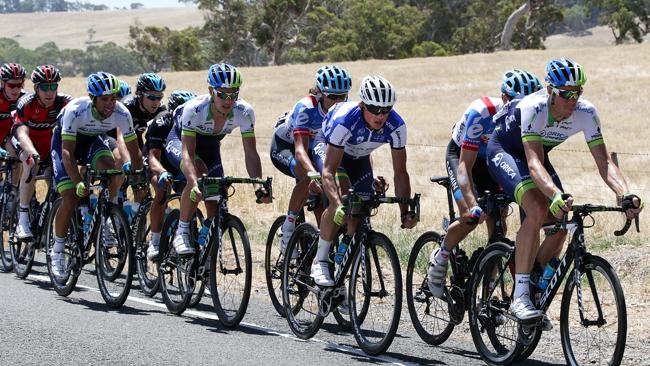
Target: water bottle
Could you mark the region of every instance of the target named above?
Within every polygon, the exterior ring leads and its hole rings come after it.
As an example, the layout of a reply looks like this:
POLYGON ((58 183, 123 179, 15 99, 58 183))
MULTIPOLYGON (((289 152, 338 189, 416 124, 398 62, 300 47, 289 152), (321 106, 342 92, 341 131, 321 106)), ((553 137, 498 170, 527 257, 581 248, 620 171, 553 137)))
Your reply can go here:
POLYGON ((549 282, 553 276, 560 262, 558 258, 552 258, 547 264, 538 282, 538 288, 543 291, 548 287, 549 282))
POLYGON ((352 237, 346 234, 343 237, 340 241, 336 252, 334 258, 335 263, 337 264, 341 264, 342 262, 348 247, 352 239, 352 237))
POLYGON ((96 194, 92 193, 89 195, 90 207, 94 209, 97 205, 98 198, 96 194))
POLYGON ((92 216, 89 211, 89 207, 85 205, 81 205, 80 207, 81 215, 83 219, 83 231, 84 233, 88 233, 90 228, 90 223, 92 219, 92 216))
POLYGON ((201 249, 203 249, 207 243, 206 242, 206 238, 209 231, 208 220, 204 221, 206 222, 203 222, 202 226, 199 232, 198 243, 201 249))
POLYGON ((130 201, 125 201, 123 204, 123 210, 129 222, 133 221, 132 220, 133 214, 132 205, 130 201))

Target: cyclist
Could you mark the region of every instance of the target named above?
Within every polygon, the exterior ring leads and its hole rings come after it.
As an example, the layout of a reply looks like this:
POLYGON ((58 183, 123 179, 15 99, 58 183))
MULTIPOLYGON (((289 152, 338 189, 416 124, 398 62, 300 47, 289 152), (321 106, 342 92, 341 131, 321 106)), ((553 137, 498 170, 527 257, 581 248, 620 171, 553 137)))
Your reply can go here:
MULTIPOLYGON (((461 118, 454 126, 451 140, 448 145, 446 155, 446 171, 449 176, 454 198, 460 214, 461 219, 453 222, 449 227, 440 248, 434 250, 431 254, 427 278, 429 289, 434 297, 442 298, 447 274, 449 252, 475 228, 477 223, 486 218, 477 202, 477 197, 487 190, 495 193, 500 188, 489 175, 485 161, 485 150, 495 125, 493 118, 502 107, 511 100, 525 96, 541 89, 541 83, 536 76, 525 71, 515 69, 507 72, 503 76, 501 86, 501 98, 482 97, 472 102, 461 118)), ((490 237, 495 223, 488 217, 488 237, 490 237)))
POLYGON ((174 90, 169 96, 166 110, 159 113, 157 117, 150 123, 145 135, 146 137, 145 149, 148 159, 149 169, 151 173, 151 183, 154 188, 155 195, 151 207, 150 214, 151 236, 146 256, 150 259, 157 257, 159 253, 159 245, 162 228, 163 215, 166 205, 166 190, 168 179, 182 177, 182 173, 169 163, 164 152, 167 137, 174 124, 174 118, 178 118, 183 112, 183 104, 188 101, 195 98, 197 96, 190 91, 180 90, 174 90))
POLYGON ((637 208, 627 211, 628 218, 641 211, 643 204, 637 196, 630 193, 627 183, 621 171, 613 162, 608 153, 601 131, 599 116, 593 104, 581 97, 586 80, 585 72, 581 65, 569 59, 553 59, 547 62, 545 80, 547 87, 535 93, 510 103, 506 117, 500 120, 488 144, 487 155, 490 173, 510 197, 524 209, 525 217, 516 237, 515 278, 515 289, 510 310, 519 319, 523 321, 540 319, 544 314, 531 303, 529 290, 530 274, 535 260, 543 267, 552 258, 561 252, 566 230, 546 238, 539 248, 540 230, 544 223, 561 217, 571 209, 572 199, 564 196, 562 185, 548 157, 549 151, 573 135, 582 132, 603 180, 619 196, 628 201, 632 201, 637 208))
POLYGON ((50 159, 52 132, 56 122, 56 118, 59 113, 72 99, 69 95, 63 94, 57 92, 61 76, 59 70, 52 65, 42 65, 35 68, 31 75, 31 80, 34 86, 34 93, 27 94, 20 99, 14 115, 14 124, 10 133, 10 144, 9 148, 14 156, 18 156, 22 162, 22 176, 19 187, 20 195, 19 219, 15 234, 20 240, 33 237, 30 227, 29 210, 29 204, 34 192, 35 180, 26 181, 31 174, 36 174, 37 164, 41 157, 46 160, 50 159))
MULTIPOLYGON (((139 76, 136 83, 136 92, 134 96, 125 99, 123 103, 129 111, 133 120, 133 126, 136 133, 138 145, 142 152, 144 145, 143 136, 147 128, 147 124, 161 112, 165 110, 162 101, 166 87, 165 81, 158 75, 154 73, 144 73, 139 76)), ((116 161, 116 168, 121 168, 125 170, 130 170, 131 163, 126 157, 130 156, 128 152, 124 150, 124 144, 120 142, 121 137, 118 135, 116 129, 108 132, 110 146, 116 161)), ((139 203, 144 195, 144 191, 137 191, 135 195, 131 208, 136 213, 139 207, 139 203)), ((123 176, 117 180, 119 186, 123 181, 123 176)), ((122 92, 122 84, 120 84, 120 91, 119 96, 122 92)))
POLYGON ((131 97, 132 90, 131 89, 130 85, 126 82, 122 80, 120 80, 120 90, 118 94, 118 98, 121 100, 119 101, 123 103, 125 102, 127 98, 131 97))
MULTIPOLYGON (((119 90, 119 80, 114 75, 104 72, 97 72, 88 76, 87 81, 88 97, 82 97, 71 100, 57 117, 57 125, 53 133, 51 154, 55 182, 63 200, 55 219, 55 230, 53 250, 51 254, 53 274, 58 278, 63 277, 65 260, 63 254, 66 234, 68 230, 69 220, 75 209, 80 198, 88 195, 88 188, 82 180, 77 164, 91 164, 94 169, 109 169, 115 166, 115 161, 112 155, 105 132, 117 128, 121 131, 129 154, 133 157, 133 166, 137 169, 142 169, 142 160, 129 110, 116 100, 119 90)), ((113 179, 110 199, 115 200, 116 189, 112 188, 118 183, 113 179)), ((104 245, 110 245, 111 238, 103 238, 104 245)), ((107 236, 110 236, 110 230, 106 230, 107 236)))
MULTIPOLYGON (((241 130, 246 169, 251 177, 261 178, 262 171, 260 159, 256 149, 256 141, 254 131, 255 116, 252 106, 239 98, 240 87, 242 83, 241 74, 237 68, 229 64, 213 64, 208 71, 208 86, 209 94, 199 96, 185 104, 181 115, 179 115, 167 139, 166 156, 172 166, 184 173, 187 183, 182 193, 179 224, 173 244, 178 255, 194 254, 194 249, 189 238, 189 221, 203 195, 197 186, 197 179, 202 173, 214 177, 222 177, 223 173, 220 151, 220 141, 237 127, 241 130)), ((206 208, 208 217, 213 217, 217 209, 216 201, 207 201, 206 208)), ((256 195, 265 196, 261 199, 266 203, 270 202, 270 198, 263 187, 257 186, 256 195)))
MULTIPOLYGON (((321 129, 323 120, 328 110, 338 102, 346 101, 348 93, 351 87, 351 77, 345 69, 334 65, 328 65, 318 69, 316 75, 316 86, 310 90, 310 95, 298 101, 291 110, 281 117, 276 126, 274 135, 271 145, 271 159, 275 167, 286 175, 296 179, 296 184, 293 188, 285 221, 281 229, 281 252, 284 253, 287 244, 295 228, 298 215, 306 200, 310 189, 315 192, 320 193, 320 186, 309 177, 320 178, 320 174, 312 162, 311 153, 314 137, 321 129)), ((320 216, 316 213, 318 221, 320 216)))
POLYGON ((26 72, 24 68, 19 64, 15 63, 5 63, 0 68, 0 155, 6 155, 6 151, 4 150, 6 138, 14 122, 10 113, 16 109, 17 101, 26 93, 23 89, 26 72))
MULTIPOLYGON (((393 164, 396 197, 410 197, 410 179, 406 167, 406 145, 407 129, 402 117, 393 109, 396 99, 396 91, 389 81, 380 76, 367 76, 362 80, 359 93, 362 102, 350 102, 340 103, 330 110, 325 118, 322 131, 318 134, 313 156, 322 161, 322 176, 323 188, 330 203, 322 215, 320 236, 317 253, 311 268, 311 275, 317 285, 324 286, 334 286, 328 266, 330 245, 345 217, 341 196, 335 180, 337 169, 340 165, 347 172, 349 180, 356 193, 362 196, 372 196, 374 180, 370 157, 371 152, 386 143, 390 144, 393 164)), ((405 228, 412 228, 416 225, 415 214, 409 211, 407 205, 400 205, 401 220, 405 228)), ((349 233, 353 230, 350 224, 349 233)))

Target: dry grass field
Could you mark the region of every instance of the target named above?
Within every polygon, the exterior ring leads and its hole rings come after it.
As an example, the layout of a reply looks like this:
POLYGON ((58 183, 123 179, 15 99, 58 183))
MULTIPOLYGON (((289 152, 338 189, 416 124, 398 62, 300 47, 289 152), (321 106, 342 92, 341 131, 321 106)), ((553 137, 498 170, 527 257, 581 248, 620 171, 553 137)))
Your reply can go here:
POLYGON ((172 29, 181 29, 191 26, 203 26, 203 15, 197 7, 167 9, 163 8, 130 10, 114 10, 102 12, 45 13, 2 14, 2 22, 3 26, 0 32, 0 37, 8 37, 16 40, 25 48, 33 49, 47 42, 54 41, 60 49, 85 49, 88 36, 88 30, 92 27, 95 31, 94 40, 106 43, 111 41, 123 46, 129 41, 129 26, 134 25, 136 21, 146 26, 166 26, 172 29))
MULTIPOLYGON (((598 107, 608 150, 619 152, 620 164, 628 179, 631 190, 650 200, 650 135, 647 123, 647 110, 650 81, 650 47, 645 43, 640 45, 536 51, 517 51, 438 58, 425 58, 394 61, 374 60, 342 63, 353 75, 354 100, 359 81, 367 74, 381 74, 393 82, 398 91, 397 109, 409 125, 408 167, 414 192, 422 192, 422 221, 415 230, 405 231, 398 228, 398 210, 394 207, 383 207, 374 222, 377 229, 388 234, 396 244, 405 269, 409 250, 416 237, 426 230, 438 230, 446 209, 444 190, 429 183, 428 177, 444 173, 444 147, 450 139, 450 129, 472 100, 483 95, 498 96, 501 75, 504 71, 516 67, 526 69, 542 77, 546 60, 556 57, 570 57, 581 63, 585 68, 588 80, 584 96, 598 107)), ((292 181, 275 170, 268 156, 269 143, 276 118, 306 93, 311 86, 317 63, 264 68, 242 68, 244 80, 241 96, 253 105, 256 110, 258 147, 262 159, 264 175, 274 175, 274 203, 266 206, 255 206, 251 189, 243 188, 231 200, 231 211, 239 215, 247 225, 254 249, 256 285, 263 294, 263 246, 270 223, 286 210, 292 181)), ((625 238, 614 239, 612 232, 623 224, 622 217, 616 214, 596 215, 596 227, 587 230, 587 242, 591 249, 609 259, 615 266, 624 283, 628 303, 629 337, 647 345, 650 340, 646 327, 650 322, 650 298, 646 285, 650 279, 650 248, 644 243, 649 229, 647 214, 643 214, 641 235, 631 231, 625 238)), ((614 203, 614 195, 601 180, 582 136, 575 136, 551 154, 551 158, 564 183, 566 191, 574 194, 578 203, 614 203)), ((226 175, 246 175, 240 137, 236 133, 223 140, 222 153, 226 175)), ((206 93, 205 71, 162 74, 171 89, 189 89, 199 93, 206 93)), ((386 176, 392 182, 390 152, 386 147, 374 152, 375 174, 386 176)), ((84 78, 63 79, 61 91, 77 96, 84 95, 84 78)), ((484 236, 482 227, 469 241, 482 243, 484 236)), ((517 225, 514 217, 510 226, 513 234, 517 225)), ((126 82, 133 83, 136 77, 125 77, 126 82)))

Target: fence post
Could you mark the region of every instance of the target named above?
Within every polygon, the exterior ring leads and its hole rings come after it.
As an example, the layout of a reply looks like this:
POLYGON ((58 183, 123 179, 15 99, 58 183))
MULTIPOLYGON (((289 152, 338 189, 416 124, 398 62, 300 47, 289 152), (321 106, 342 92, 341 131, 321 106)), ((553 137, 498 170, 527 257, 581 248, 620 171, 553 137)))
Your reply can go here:
MULTIPOLYGON (((619 166, 618 157, 617 153, 615 152, 611 152, 610 155, 612 160, 617 167, 619 166)), ((622 196, 617 196, 616 199, 617 205, 619 205, 619 207, 622 203, 622 196)))

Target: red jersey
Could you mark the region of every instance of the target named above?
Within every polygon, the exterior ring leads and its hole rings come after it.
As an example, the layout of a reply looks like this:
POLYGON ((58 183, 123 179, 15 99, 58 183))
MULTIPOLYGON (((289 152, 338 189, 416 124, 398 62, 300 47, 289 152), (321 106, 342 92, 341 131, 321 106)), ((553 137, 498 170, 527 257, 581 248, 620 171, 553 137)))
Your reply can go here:
POLYGON ((12 102, 8 101, 6 98, 3 88, 0 88, 0 144, 4 141, 13 123, 11 112, 15 110, 17 106, 18 100, 26 93, 21 90, 21 94, 17 100, 12 102))
POLYGON ((54 103, 49 107, 43 107, 38 100, 35 93, 31 93, 20 98, 14 116, 16 126, 17 125, 23 124, 30 128, 30 136, 35 132, 39 134, 47 132, 51 136, 52 130, 56 124, 57 117, 60 112, 73 97, 65 94, 57 94, 54 103))

